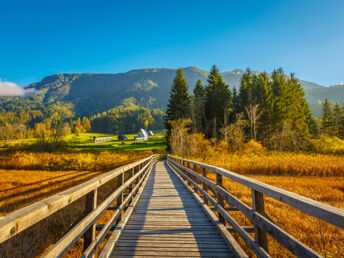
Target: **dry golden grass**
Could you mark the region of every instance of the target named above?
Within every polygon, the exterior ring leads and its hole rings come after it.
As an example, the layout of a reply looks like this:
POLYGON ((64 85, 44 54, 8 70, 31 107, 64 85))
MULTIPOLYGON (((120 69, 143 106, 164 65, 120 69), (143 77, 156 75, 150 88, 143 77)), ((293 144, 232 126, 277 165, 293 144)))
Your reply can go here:
POLYGON ((344 176, 344 156, 330 155, 321 154, 287 153, 252 154, 238 153, 231 154, 217 153, 219 155, 202 158, 197 158, 198 161, 206 163, 210 163, 241 174, 272 175, 297 176, 315 176, 319 177, 328 176, 344 176))
MULTIPOLYGON (((277 153, 279 154, 261 155, 250 155, 246 154, 242 155, 234 154, 220 155, 216 158, 200 159, 198 161, 228 169, 266 183, 313 199, 339 208, 344 209, 344 157, 340 156, 324 155, 296 154, 289 154, 277 153), (306 174, 311 176, 301 176, 306 174), (326 175, 332 175, 330 178, 326 175)), ((296 238, 322 255, 329 257, 344 257, 344 231, 338 228, 313 217, 269 197, 265 197, 265 205, 267 213, 274 221, 277 225, 296 238)), ((234 195, 248 205, 251 206, 251 193, 250 189, 228 179, 224 179, 224 186, 234 195)), ((292 257, 294 256, 275 240, 269 236, 269 252, 274 257, 292 257)), ((242 226, 252 225, 246 217, 241 212, 229 212, 242 226)), ((238 241, 251 256, 255 256, 237 235, 235 236, 238 241)), ((211 178, 215 183, 215 174, 209 173, 211 178)), ((196 160, 196 158, 189 157, 189 159, 196 160)))
POLYGON ((105 151, 103 152, 78 152, 56 153, 46 153, 24 152, 17 152, 9 154, 3 153, 5 154, 0 155, 0 168, 6 169, 47 170, 54 170, 52 171, 60 170, 91 171, 106 171, 118 166, 119 164, 126 163, 151 155, 152 151, 135 152, 131 151, 125 152, 115 152, 105 151))
MULTIPOLYGON (((62 154, 40 153, 23 153, 19 152, 8 156, 0 156, 0 166, 3 167, 17 168, 8 170, 0 169, 0 217, 13 211, 31 204, 86 181, 106 171, 147 156, 152 152, 112 153, 114 152, 92 153, 72 153, 62 154), (38 170, 37 168, 56 169, 68 171, 54 171, 38 170), (18 168, 27 169, 35 169, 37 170, 18 170, 18 168)), ((38 256, 44 252, 74 225, 84 217, 84 206, 85 198, 83 197, 47 218, 24 231, 0 245, 0 257, 33 257, 38 256)), ((119 182, 115 178, 98 189, 98 203, 101 203, 117 186, 119 182)), ((82 240, 80 240, 66 253, 67 257, 78 257, 82 250, 82 240)), ((106 223, 113 211, 108 211, 99 218, 98 223, 106 223)))
POLYGON ((92 178, 99 174, 99 172, 62 171, 52 171, 30 170, 6 170, 0 169, 0 217, 8 213, 33 203, 52 195, 79 184, 92 178))

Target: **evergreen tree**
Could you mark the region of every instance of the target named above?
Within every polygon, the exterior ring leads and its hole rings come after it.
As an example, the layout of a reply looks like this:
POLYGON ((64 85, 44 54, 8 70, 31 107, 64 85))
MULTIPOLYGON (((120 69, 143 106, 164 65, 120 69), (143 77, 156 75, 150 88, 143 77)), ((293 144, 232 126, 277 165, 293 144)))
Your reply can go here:
POLYGON ((278 127, 276 126, 281 123, 284 117, 285 118, 286 117, 287 109, 286 102, 290 102, 289 101, 291 95, 288 91, 287 83, 287 79, 282 69, 280 68, 278 69, 273 71, 272 75, 271 88, 273 95, 273 103, 272 122, 274 127, 278 127))
POLYGON ((252 92, 250 92, 252 87, 251 82, 252 84, 253 75, 250 69, 248 67, 246 71, 243 75, 241 79, 239 91, 239 96, 240 104, 239 113, 243 112, 245 111, 245 107, 247 107, 250 101, 249 102, 250 94, 252 97, 252 92))
POLYGON ((195 121, 194 121, 196 129, 199 132, 204 132, 205 122, 205 96, 206 96, 204 87, 201 81, 202 80, 198 80, 195 87, 193 92, 194 94, 193 102, 194 106, 195 116, 195 121))
POLYGON ((335 121, 332 111, 331 105, 327 98, 326 98, 323 104, 322 105, 322 111, 321 109, 322 114, 321 118, 322 120, 322 124, 321 122, 322 128, 322 133, 323 133, 330 136, 333 135, 333 129, 335 121))
POLYGON ((343 134, 343 126, 344 112, 342 108, 338 102, 336 102, 333 109, 334 123, 334 129, 333 134, 338 137, 341 138, 342 138, 343 134))
POLYGON ((190 117, 189 111, 190 101, 190 97, 188 93, 188 86, 185 79, 183 75, 183 69, 178 69, 171 88, 170 92, 170 96, 166 112, 165 123, 167 131, 167 141, 169 144, 169 138, 171 134, 171 124, 167 121, 172 121, 181 118, 186 118, 190 117))
POLYGON ((270 141, 281 141, 281 135, 285 142, 280 144, 291 149, 305 149, 308 145, 312 123, 311 115, 309 106, 305 98, 305 94, 299 80, 292 74, 289 76, 285 75, 281 68, 272 72, 272 76, 269 83, 267 74, 253 77, 252 90, 258 103, 262 108, 264 112, 261 118, 264 122, 265 125, 258 129, 263 130, 262 135, 263 138, 275 146, 276 146, 280 143, 270 141))
POLYGON ((224 126, 228 123, 230 110, 231 100, 231 92, 227 84, 225 83, 216 66, 214 65, 211 70, 208 76, 208 84, 206 88, 206 103, 205 105, 207 129, 208 129, 206 133, 208 137, 213 137, 217 138, 218 134, 220 128, 224 126))
POLYGON ((271 133, 272 126, 271 125, 272 121, 273 107, 273 94, 271 90, 270 83, 270 79, 269 75, 265 72, 255 75, 254 74, 251 85, 252 89, 251 92, 253 92, 251 99, 254 102, 253 105, 258 104, 259 106, 260 117, 259 121, 265 121, 262 123, 258 123, 257 132, 257 136, 258 140, 260 140, 267 136, 271 133))
POLYGON ((342 116, 340 121, 339 132, 339 137, 342 139, 344 139, 344 104, 343 102, 342 109, 342 116))
POLYGON ((293 130, 297 131, 298 135, 303 139, 307 141, 310 136, 310 131, 312 130, 311 125, 312 127, 312 119, 311 114, 310 107, 308 103, 305 98, 305 93, 302 86, 300 82, 292 72, 288 80, 288 84, 290 88, 291 95, 288 100, 287 108, 289 117, 287 118, 292 122, 292 126, 293 130))
POLYGON ((230 121, 232 123, 234 123, 235 122, 237 117, 240 113, 241 111, 240 100, 239 96, 235 87, 233 87, 233 91, 232 89, 233 94, 231 106, 230 121))

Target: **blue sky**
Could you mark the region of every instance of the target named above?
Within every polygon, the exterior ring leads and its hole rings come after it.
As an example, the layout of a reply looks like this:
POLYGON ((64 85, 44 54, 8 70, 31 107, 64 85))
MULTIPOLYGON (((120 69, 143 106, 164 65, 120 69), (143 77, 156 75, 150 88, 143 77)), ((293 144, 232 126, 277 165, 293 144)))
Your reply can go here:
POLYGON ((0 0, 0 79, 23 85, 40 80, 44 77, 55 73, 78 72, 110 73, 125 72, 132 69, 159 67, 169 67, 173 68, 195 66, 208 70, 215 63, 221 71, 250 68, 254 70, 270 71, 281 66, 286 72, 295 72, 299 78, 325 85, 331 85, 344 82, 344 0, 326 0, 234 1, 119 1, 53 1, 32 1, 0 0))

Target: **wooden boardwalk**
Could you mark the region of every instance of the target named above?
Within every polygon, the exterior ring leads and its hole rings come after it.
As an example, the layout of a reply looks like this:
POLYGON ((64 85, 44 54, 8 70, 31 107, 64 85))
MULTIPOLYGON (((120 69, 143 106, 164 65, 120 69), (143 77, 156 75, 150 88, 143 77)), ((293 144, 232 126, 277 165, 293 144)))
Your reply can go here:
POLYGON ((155 164, 140 198, 121 235, 118 242, 113 251, 112 257, 130 256, 185 257, 234 257, 229 248, 218 232, 215 226, 204 212, 198 202, 181 181, 167 165, 165 161, 160 161, 155 164))
MULTIPOLYGON (((15 235, 26 231, 26 238, 20 241, 35 241, 33 226, 78 200, 85 198, 84 206, 85 216, 44 253, 44 257, 50 258, 61 257, 80 239, 84 239, 82 258, 92 258, 97 251, 99 258, 144 256, 159 257, 234 257, 249 258, 233 237, 232 232, 236 233, 257 257, 270 257, 269 250, 268 234, 297 257, 322 257, 321 255, 276 225, 273 219, 265 212, 264 197, 269 197, 339 228, 344 230, 344 210, 334 207, 258 181, 219 167, 168 155, 166 161, 156 162, 157 156, 152 155, 146 158, 125 165, 103 174, 91 180, 6 215, 0 218, 0 257, 20 257, 26 252, 17 246, 22 246, 15 235), (251 189, 253 205, 249 205, 230 193, 230 189, 223 186, 223 179, 240 184, 251 189), (239 212, 252 222, 252 226, 242 226, 227 211, 239 212), (98 188, 102 193, 102 187, 106 184, 116 185, 113 190, 103 201, 98 199, 98 188), (107 211, 114 211, 105 224, 97 224, 97 220, 107 211), (215 176, 216 181, 208 178, 210 172, 215 176), (4 256, 2 250, 7 250, 4 256)), ((38 255, 43 251, 37 250, 34 256, 38 255)))

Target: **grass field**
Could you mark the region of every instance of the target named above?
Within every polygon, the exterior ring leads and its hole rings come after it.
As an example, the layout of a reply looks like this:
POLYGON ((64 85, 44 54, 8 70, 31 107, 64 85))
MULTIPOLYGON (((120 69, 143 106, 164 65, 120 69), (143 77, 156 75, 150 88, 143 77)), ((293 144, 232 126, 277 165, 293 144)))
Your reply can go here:
MULTIPOLYGON (((134 150, 136 151, 141 150, 145 151, 149 150, 161 153, 166 150, 166 141, 163 129, 158 131, 154 131, 155 135, 148 140, 144 142, 135 142, 134 138, 138 134, 124 134, 129 139, 126 141, 117 141, 118 134, 111 134, 91 132, 87 133, 81 133, 78 135, 74 134, 68 135, 63 138, 66 143, 67 149, 79 150, 83 150, 90 151, 88 150, 101 151, 124 150, 134 150), (112 137, 112 141, 103 143, 94 143, 93 137, 112 137)), ((0 150, 6 150, 10 148, 21 147, 29 146, 35 144, 36 140, 34 137, 29 139, 16 140, 8 141, 0 140, 0 150)))
POLYGON ((128 139, 127 141, 121 141, 117 140, 117 135, 108 134, 90 133, 83 133, 78 136, 72 135, 67 136, 65 140, 68 142, 68 148, 76 148, 84 150, 96 150, 100 151, 111 150, 145 150, 164 151, 166 148, 166 140, 164 134, 161 133, 150 137, 150 139, 144 142, 135 142, 134 138, 138 134, 125 134, 128 139), (113 140, 111 142, 99 143, 94 143, 93 138, 94 136, 99 137, 113 137, 113 140), (73 143, 73 137, 77 139, 77 141, 73 143))

